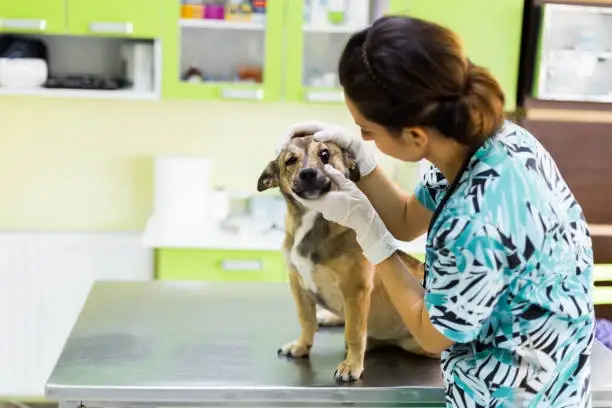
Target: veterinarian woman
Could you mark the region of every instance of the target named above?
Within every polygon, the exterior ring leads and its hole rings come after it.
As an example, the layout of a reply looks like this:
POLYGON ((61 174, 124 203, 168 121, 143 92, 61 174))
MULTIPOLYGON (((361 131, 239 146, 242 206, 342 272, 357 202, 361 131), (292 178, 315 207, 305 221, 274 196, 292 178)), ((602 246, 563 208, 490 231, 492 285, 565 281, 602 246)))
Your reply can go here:
POLYGON ((361 138, 348 134, 338 126, 309 122, 294 125, 283 140, 303 131, 316 132, 316 140, 335 142, 355 154, 363 179, 356 185, 328 165, 325 169, 340 189, 316 200, 300 200, 304 205, 322 213, 325 218, 354 229, 367 258, 377 265, 377 272, 407 326, 421 345, 430 352, 443 352, 441 361, 448 407, 587 407, 591 404, 589 359, 594 331, 592 292, 592 245, 583 213, 549 154, 529 131, 503 119, 504 96, 499 84, 487 70, 468 61, 454 32, 431 23, 406 17, 386 16, 351 37, 340 58, 339 75, 348 108, 361 131, 361 138), (402 161, 416 162, 425 158, 433 165, 412 196, 398 189, 379 167, 364 141, 373 141, 380 151, 402 161), (396 239, 409 241, 428 231, 424 282, 417 281, 396 254, 396 239))

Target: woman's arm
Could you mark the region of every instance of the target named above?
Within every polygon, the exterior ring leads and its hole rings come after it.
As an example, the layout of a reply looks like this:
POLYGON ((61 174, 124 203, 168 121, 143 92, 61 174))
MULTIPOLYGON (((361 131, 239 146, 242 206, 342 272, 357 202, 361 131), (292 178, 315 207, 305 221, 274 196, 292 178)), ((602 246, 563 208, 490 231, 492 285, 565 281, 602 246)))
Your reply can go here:
POLYGON ((523 262, 515 255, 516 249, 510 247, 513 262, 512 268, 508 270, 507 236, 496 227, 474 218, 470 215, 448 217, 442 219, 436 233, 434 253, 427 267, 427 294, 410 271, 414 266, 404 262, 397 253, 376 265, 376 272, 381 279, 390 298, 406 326, 412 333, 419 344, 427 351, 436 353, 446 349, 455 342, 468 343, 476 339, 505 291, 510 277, 519 275, 524 268, 523 262))
POLYGON ((411 241, 417 238, 426 232, 433 213, 421 204, 414 194, 409 194, 401 189, 394 183, 389 178, 378 165, 371 173, 364 177, 357 183, 360 189, 366 196, 376 210, 391 233, 395 238, 404 241, 411 241))
POLYGON ((438 353, 450 347, 454 342, 439 332, 431 323, 424 301, 424 289, 415 277, 414 271, 410 271, 408 267, 396 253, 376 266, 376 273, 380 277, 391 300, 406 326, 423 349, 430 353, 438 353))

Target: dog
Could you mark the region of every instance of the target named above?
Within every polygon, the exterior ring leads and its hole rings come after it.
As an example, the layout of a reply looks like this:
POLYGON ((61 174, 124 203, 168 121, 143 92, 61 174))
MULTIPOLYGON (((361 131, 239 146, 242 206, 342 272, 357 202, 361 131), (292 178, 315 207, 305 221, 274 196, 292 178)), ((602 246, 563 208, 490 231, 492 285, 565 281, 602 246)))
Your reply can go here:
MULTIPOLYGON (((295 301, 301 332, 299 338, 284 345, 278 349, 278 354, 290 358, 308 358, 319 325, 344 325, 345 345, 345 360, 339 363, 333 376, 337 382, 353 382, 361 379, 364 369, 365 351, 375 347, 393 345, 412 353, 428 357, 439 358, 439 354, 433 355, 422 349, 406 327, 390 300, 381 280, 375 274, 375 268, 364 256, 354 231, 325 219, 321 214, 308 209, 295 199, 295 195, 305 200, 318 198, 338 188, 323 170, 324 164, 330 164, 354 182, 359 181, 360 174, 356 161, 348 152, 329 142, 323 143, 314 140, 312 135, 295 135, 276 158, 268 163, 258 179, 257 188, 259 192, 272 188, 278 188, 287 205, 283 251, 289 272, 290 287, 295 301)), ((422 281, 424 272, 423 263, 399 250, 400 256, 411 272, 422 281)))

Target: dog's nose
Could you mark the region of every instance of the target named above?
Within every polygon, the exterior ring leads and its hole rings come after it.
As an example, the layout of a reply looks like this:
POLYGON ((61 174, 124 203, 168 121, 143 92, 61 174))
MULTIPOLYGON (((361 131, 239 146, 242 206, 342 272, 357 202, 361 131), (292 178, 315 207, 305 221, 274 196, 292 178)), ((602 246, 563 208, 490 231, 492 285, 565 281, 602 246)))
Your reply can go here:
POLYGON ((303 169, 299 172, 299 176, 301 180, 311 180, 316 178, 317 177, 317 173, 316 169, 310 168, 305 168, 307 169, 303 169))

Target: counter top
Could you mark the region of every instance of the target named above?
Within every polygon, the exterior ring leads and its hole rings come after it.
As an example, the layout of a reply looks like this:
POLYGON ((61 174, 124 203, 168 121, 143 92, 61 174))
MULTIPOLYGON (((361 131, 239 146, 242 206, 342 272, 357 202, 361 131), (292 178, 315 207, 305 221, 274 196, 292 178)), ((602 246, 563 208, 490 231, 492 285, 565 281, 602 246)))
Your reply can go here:
MULTIPOLYGON (((296 338, 299 328, 291 295, 286 284, 258 283, 175 283, 155 281, 150 282, 99 282, 95 284, 46 385, 46 398, 66 402, 107 402, 111 407, 130 402, 157 406, 174 404, 228 406, 338 406, 350 404, 360 406, 406 406, 443 405, 444 398, 439 362, 394 350, 370 352, 366 357, 366 368, 362 382, 340 386, 334 382, 333 371, 345 352, 342 329, 323 329, 317 334, 310 359, 292 361, 276 356, 279 345, 296 338)), ((612 354, 597 342, 592 353, 594 401, 612 400, 612 381, 607 373, 612 365, 612 354)))
MULTIPOLYGON (((263 232, 252 229, 239 234, 233 233, 216 225, 191 223, 180 225, 176 223, 165 225, 152 217, 147 223, 143 236, 143 245, 152 248, 183 248, 206 249, 255 250, 277 250, 281 249, 284 236, 284 232, 279 230, 270 230, 263 232)), ((426 234, 410 242, 397 241, 400 248, 405 252, 412 254, 425 254, 426 234)))

